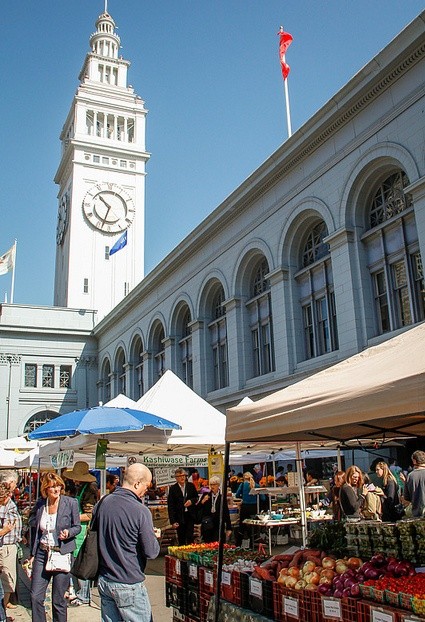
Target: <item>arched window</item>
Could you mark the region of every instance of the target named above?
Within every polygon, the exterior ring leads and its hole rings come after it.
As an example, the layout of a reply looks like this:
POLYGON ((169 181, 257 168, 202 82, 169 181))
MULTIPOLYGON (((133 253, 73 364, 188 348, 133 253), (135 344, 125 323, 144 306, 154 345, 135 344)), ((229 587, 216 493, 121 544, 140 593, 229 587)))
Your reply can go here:
POLYGON ((133 399, 137 400, 141 398, 144 394, 143 365, 143 343, 141 338, 138 335, 134 340, 132 345, 131 352, 132 377, 133 381, 133 399))
POLYGON ((367 249, 368 268, 371 274, 377 327, 377 332, 381 334, 424 320, 425 299, 424 278, 422 260, 420 253, 414 211, 410 199, 404 193, 404 188, 410 183, 404 171, 397 171, 385 178, 373 192, 369 205, 368 231, 361 238, 367 249))
POLYGON ((124 351, 120 350, 117 357, 116 362, 116 369, 118 381, 118 389, 117 393, 120 394, 127 395, 126 365, 124 351))
POLYGON ((324 238, 329 234, 325 223, 321 221, 312 226, 305 236, 301 249, 300 264, 302 268, 295 276, 298 285, 302 312, 304 335, 305 357, 307 359, 319 356, 338 348, 337 322, 331 261, 328 244, 324 243, 324 238))
POLYGON ((269 267, 266 259, 262 258, 256 265, 253 270, 250 285, 250 298, 247 303, 247 308, 252 341, 253 368, 253 377, 255 377, 269 373, 275 369, 274 356, 272 316, 270 283, 266 276, 269 272, 269 267))
POLYGON ((110 364, 109 360, 106 360, 103 366, 102 381, 103 392, 102 399, 103 403, 108 403, 111 399, 111 381, 112 377, 110 364))
POLYGON ((165 334, 163 326, 159 325, 155 331, 154 342, 154 358, 155 364, 154 377, 155 381, 162 377, 166 370, 165 367, 165 347, 164 343, 165 339, 165 334))
POLYGON ((23 433, 28 434, 32 432, 42 425, 54 419, 60 415, 52 411, 46 410, 35 414, 28 420, 24 428, 23 433))
POLYGON ((226 312, 223 304, 224 300, 224 291, 221 285, 217 290, 212 299, 211 308, 211 314, 212 320, 208 326, 210 334, 210 339, 213 364, 213 390, 217 390, 228 386, 228 356, 226 312))
POLYGON ((193 375, 192 352, 192 333, 190 325, 191 321, 190 309, 187 309, 183 316, 180 329, 181 339, 179 339, 180 362, 181 378, 190 388, 193 388, 193 375))

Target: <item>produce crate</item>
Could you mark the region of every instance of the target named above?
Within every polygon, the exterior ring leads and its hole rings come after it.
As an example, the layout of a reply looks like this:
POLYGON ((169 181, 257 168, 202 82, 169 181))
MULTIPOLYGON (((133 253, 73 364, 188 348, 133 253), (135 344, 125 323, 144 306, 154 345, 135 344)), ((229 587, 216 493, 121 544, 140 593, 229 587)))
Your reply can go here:
POLYGON ((186 619, 184 614, 180 613, 180 612, 178 609, 174 608, 172 610, 173 613, 172 618, 172 622, 185 622, 186 619))
POLYGON ((249 608, 253 611, 262 615, 273 619, 274 612, 273 607, 273 582, 271 581, 258 579, 250 576, 249 581, 249 608))
POLYGON ((295 590, 285 587, 282 583, 276 582, 273 585, 274 617, 279 622, 293 622, 301 620, 301 611, 305 611, 301 603, 303 596, 302 591, 295 590))
POLYGON ((200 594, 204 596, 214 594, 216 590, 216 574, 211 569, 200 566, 199 569, 199 586, 200 594))
POLYGON ((357 622, 357 599, 351 598, 346 598, 340 599, 322 596, 321 598, 322 614, 322 622, 357 622))
POLYGON ((389 590, 385 590, 385 601, 390 605, 394 607, 399 607, 400 605, 400 596, 399 592, 393 592, 389 590))
POLYGON ((423 616, 425 615, 425 599, 420 598, 416 596, 412 598, 412 608, 414 613, 418 615, 423 616))
POLYGON ((243 608, 250 609, 249 594, 249 582, 250 574, 243 572, 239 573, 240 585, 240 606, 243 608))
POLYGON ((360 592, 363 598, 372 600, 373 599, 372 592, 373 586, 366 585, 364 584, 359 584, 360 592))
POLYGON ((381 607, 380 605, 369 603, 365 601, 358 601, 357 606, 357 618, 358 622, 372 622, 373 618, 372 614, 373 610, 377 610, 381 612, 387 616, 388 622, 400 622, 400 613, 397 609, 388 607, 381 607))
POLYGON ((181 561, 173 556, 165 555, 165 572, 166 582, 170 582, 180 586, 184 585, 183 584, 181 569, 181 561))
POLYGON ((184 611, 186 616, 192 619, 196 620, 200 620, 200 598, 198 588, 192 585, 188 585, 185 591, 184 606, 184 611))
MULTIPOLYGON (((239 606, 240 606, 242 602, 241 595, 241 573, 235 570, 230 573, 222 572, 221 594, 222 598, 239 606)), ((248 599, 247 597, 244 601, 246 603, 248 599)))
POLYGON ((211 596, 209 595, 204 595, 200 594, 199 598, 199 602, 200 622, 206 622, 208 614, 208 609, 211 596))
POLYGON ((403 593, 399 593, 399 605, 400 607, 409 611, 413 611, 412 604, 412 596, 411 594, 403 593))
POLYGON ((178 610, 181 614, 185 614, 185 596, 183 588, 176 585, 172 583, 166 583, 166 607, 172 607, 178 610))
POLYGON ((321 596, 318 592, 310 590, 303 590, 304 613, 304 617, 301 617, 300 620, 305 620, 308 622, 322 622, 321 596))
POLYGON ((375 601, 383 604, 386 603, 385 592, 386 590, 375 588, 377 587, 372 587, 371 596, 372 594, 372 599, 375 601))

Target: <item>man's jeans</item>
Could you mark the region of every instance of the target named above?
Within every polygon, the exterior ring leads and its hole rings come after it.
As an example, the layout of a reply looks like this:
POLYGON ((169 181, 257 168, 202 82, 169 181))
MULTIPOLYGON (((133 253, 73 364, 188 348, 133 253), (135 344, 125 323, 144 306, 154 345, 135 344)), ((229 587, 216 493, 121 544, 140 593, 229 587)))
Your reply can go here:
POLYGON ((151 607, 145 583, 127 584, 108 581, 104 577, 100 576, 98 582, 98 589, 101 599, 101 616, 102 622, 151 622, 151 607))

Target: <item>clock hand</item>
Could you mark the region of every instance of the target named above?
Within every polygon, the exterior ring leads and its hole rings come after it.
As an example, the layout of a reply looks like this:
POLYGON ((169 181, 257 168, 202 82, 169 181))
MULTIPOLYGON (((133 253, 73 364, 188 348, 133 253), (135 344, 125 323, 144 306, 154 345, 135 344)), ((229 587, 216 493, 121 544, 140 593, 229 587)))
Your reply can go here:
POLYGON ((104 226, 108 216, 111 209, 111 205, 108 204, 100 194, 99 198, 104 204, 107 208, 106 214, 105 215, 102 221, 102 227, 104 226))

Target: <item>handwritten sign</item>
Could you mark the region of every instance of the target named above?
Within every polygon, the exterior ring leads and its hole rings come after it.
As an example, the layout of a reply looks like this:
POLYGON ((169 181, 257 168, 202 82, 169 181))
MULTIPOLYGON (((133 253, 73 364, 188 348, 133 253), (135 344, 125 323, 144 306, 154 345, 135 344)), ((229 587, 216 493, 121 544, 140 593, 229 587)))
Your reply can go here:
POLYGON ((283 611, 286 615, 294 618, 299 620, 299 602, 297 598, 289 597, 284 596, 283 599, 283 611))
POLYGON ((322 598, 322 607, 323 617, 335 620, 343 620, 341 606, 341 602, 339 599, 329 598, 322 598))
POLYGON ((263 585, 261 581, 255 578, 250 577, 249 582, 249 591, 250 595, 256 596, 262 599, 263 595, 263 588, 262 590, 263 585))
POLYGON ((379 608, 371 607, 371 622, 395 622, 395 618, 394 614, 388 611, 384 611, 384 610, 379 608))

